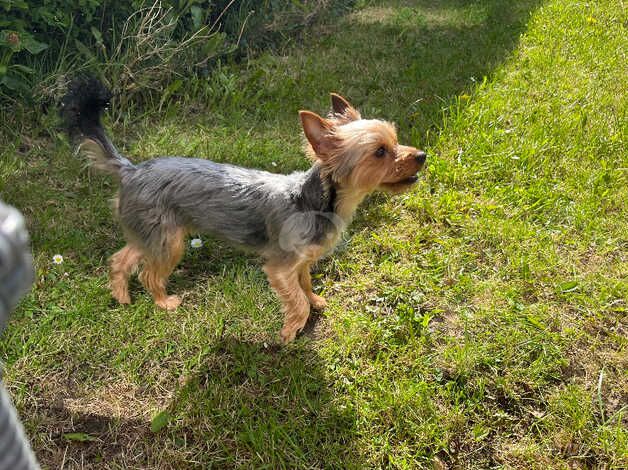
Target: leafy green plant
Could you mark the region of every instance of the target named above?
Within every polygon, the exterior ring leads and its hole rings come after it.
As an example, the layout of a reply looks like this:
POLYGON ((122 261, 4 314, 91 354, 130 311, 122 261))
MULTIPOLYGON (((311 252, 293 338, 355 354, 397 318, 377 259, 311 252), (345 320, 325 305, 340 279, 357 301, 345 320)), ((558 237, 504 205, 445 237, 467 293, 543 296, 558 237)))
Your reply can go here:
MULTIPOLYGON (((178 74, 162 73, 166 70, 179 70, 182 75, 207 74, 207 62, 212 58, 238 49, 247 50, 251 46, 258 49, 285 39, 308 24, 322 11, 330 6, 348 4, 347 0, 327 1, 265 0, 261 2, 246 0, 136 0, 129 2, 105 2, 101 0, 80 0, 74 3, 67 0, 38 0, 28 3, 23 0, 0 0, 0 11, 4 12, 0 20, 0 92, 12 95, 29 95, 33 89, 47 100, 63 80, 58 80, 60 74, 90 69, 110 78, 112 82, 136 79, 138 70, 145 70, 146 74, 135 87, 147 86, 150 91, 156 83, 161 88, 169 86, 178 74), (154 80, 147 80, 148 74, 157 72, 154 80), (157 66, 157 59, 163 59, 163 66, 157 66)), ((126 81, 119 91, 129 92, 126 81)))
POLYGON ((47 44, 38 41, 30 34, 24 31, 18 31, 7 29, 0 32, 0 88, 5 87, 10 90, 19 92, 23 92, 28 89, 27 77, 35 71, 32 68, 22 64, 14 63, 13 56, 23 51, 32 55, 36 55, 48 48, 47 44))

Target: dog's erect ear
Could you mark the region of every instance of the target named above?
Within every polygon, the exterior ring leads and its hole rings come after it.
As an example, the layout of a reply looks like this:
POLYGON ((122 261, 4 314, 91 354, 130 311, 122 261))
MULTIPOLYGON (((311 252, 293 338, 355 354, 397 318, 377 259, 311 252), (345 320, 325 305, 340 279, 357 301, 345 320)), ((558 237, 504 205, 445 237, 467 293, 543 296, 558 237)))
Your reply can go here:
POLYGON ((335 115, 339 118, 343 119, 347 122, 353 121, 361 119, 360 113, 344 98, 338 94, 334 93, 331 93, 331 98, 333 111, 335 115))
POLYGON ((344 114, 347 109, 351 109, 353 108, 349 102, 344 98, 340 95, 332 92, 330 94, 332 103, 333 111, 339 114, 344 114))
POLYGON ((323 158, 328 155, 334 147, 335 140, 330 134, 333 126, 328 120, 321 117, 315 113, 308 111, 299 111, 299 114, 305 135, 317 156, 323 158))

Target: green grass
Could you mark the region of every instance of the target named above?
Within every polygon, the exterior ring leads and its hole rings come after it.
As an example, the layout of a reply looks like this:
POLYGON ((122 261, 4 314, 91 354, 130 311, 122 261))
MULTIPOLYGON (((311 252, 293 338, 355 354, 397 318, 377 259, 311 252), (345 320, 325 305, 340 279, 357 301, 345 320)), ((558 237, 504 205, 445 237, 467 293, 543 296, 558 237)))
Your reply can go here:
POLYGON ((425 177, 413 192, 396 198, 374 195, 363 205, 341 248, 317 267, 316 284, 331 306, 293 345, 276 347, 282 317, 256 260, 215 242, 189 252, 171 280, 171 290, 184 295, 184 305, 172 314, 155 309, 146 293, 135 282, 131 307, 115 306, 107 289, 106 259, 123 243, 108 206, 114 183, 87 170, 51 125, 30 126, 2 110, 4 122, 14 120, 13 136, 7 131, 0 169, 2 198, 22 209, 29 221, 37 267, 37 283, 14 316, 0 344, 8 384, 42 463, 53 468, 231 468, 625 468, 628 464, 628 367, 626 301, 628 290, 628 234, 626 7, 621 1, 387 1, 359 2, 355 11, 311 32, 302 45, 217 70, 208 83, 189 83, 190 94, 159 114, 130 116, 110 133, 135 161, 157 154, 193 154, 279 172, 305 168, 296 113, 297 109, 326 110, 329 90, 345 94, 367 115, 396 120, 401 141, 426 148, 430 157, 425 177), (151 432, 151 419, 164 410, 170 419, 158 433, 151 432), (96 440, 76 443, 63 434, 85 432, 96 440), (54 253, 64 254, 64 265, 52 266, 54 253))

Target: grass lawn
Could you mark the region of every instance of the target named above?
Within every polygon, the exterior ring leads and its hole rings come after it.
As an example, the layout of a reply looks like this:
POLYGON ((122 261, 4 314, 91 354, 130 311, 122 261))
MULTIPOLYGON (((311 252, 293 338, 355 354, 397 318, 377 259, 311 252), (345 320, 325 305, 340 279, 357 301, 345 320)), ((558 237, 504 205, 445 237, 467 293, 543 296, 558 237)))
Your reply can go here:
MULTIPOLYGON (((17 310, 0 343, 6 382, 45 468, 492 468, 626 468, 628 464, 628 295, 627 5, 624 1, 508 0, 359 1, 353 11, 315 28, 300 45, 261 55, 243 65, 219 67, 206 85, 190 83, 190 91, 156 113, 126 115, 110 130, 115 142, 136 161, 160 154, 193 155, 281 172, 306 168, 296 110, 326 111, 331 90, 347 96, 365 115, 397 121, 401 142, 427 149, 430 165, 414 191, 399 197, 373 196, 362 206, 342 245, 316 268, 315 283, 331 305, 292 345, 276 347, 282 316, 256 259, 207 238, 202 249, 191 248, 171 279, 171 290, 184 296, 182 307, 171 313, 155 309, 147 293, 135 281, 132 306, 115 305, 107 288, 107 258, 124 243, 108 206, 116 187, 111 179, 89 171, 54 127, 52 116, 36 127, 16 120, 6 131, 0 166, 1 198, 21 209, 28 218, 37 268, 37 284, 17 310), (57 252, 65 257, 62 266, 51 263, 57 252)), ((5 109, 0 114, 5 123, 16 119, 5 109)))

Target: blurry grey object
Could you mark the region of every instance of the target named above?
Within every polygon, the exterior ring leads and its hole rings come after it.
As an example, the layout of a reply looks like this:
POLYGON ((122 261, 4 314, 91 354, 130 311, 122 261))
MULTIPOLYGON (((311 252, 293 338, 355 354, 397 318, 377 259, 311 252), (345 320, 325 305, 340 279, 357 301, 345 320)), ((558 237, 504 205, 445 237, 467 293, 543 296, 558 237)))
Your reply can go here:
MULTIPOLYGON (((4 330, 9 314, 22 296, 26 293, 32 284, 34 276, 32 258, 28 242, 28 237, 23 218, 17 210, 0 202, 0 334, 4 330)), ((31 450, 14 408, 2 383, 2 371, 0 367, 0 470, 31 470, 40 468, 31 450)))

